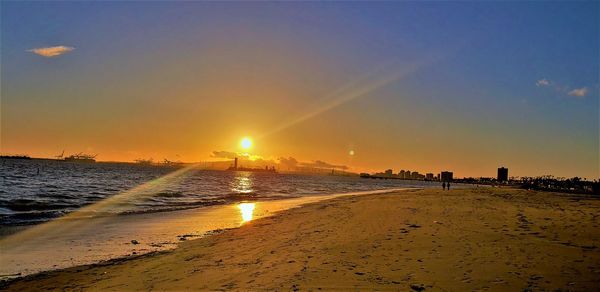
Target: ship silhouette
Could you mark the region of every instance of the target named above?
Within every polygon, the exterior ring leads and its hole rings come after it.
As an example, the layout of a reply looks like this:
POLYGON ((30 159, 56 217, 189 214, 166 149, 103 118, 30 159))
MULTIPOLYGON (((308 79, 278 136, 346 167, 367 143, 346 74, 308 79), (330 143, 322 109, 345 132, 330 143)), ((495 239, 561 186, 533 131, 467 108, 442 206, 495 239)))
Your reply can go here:
POLYGON ((270 168, 266 165, 265 168, 254 168, 244 167, 238 166, 238 157, 234 158, 234 165, 229 167, 227 170, 230 171, 241 171, 260 172, 273 173, 277 173, 277 172, 274 166, 270 168))
POLYGON ((75 154, 65 157, 64 157, 63 161, 68 162, 88 163, 93 163, 97 161, 95 159, 97 155, 86 154, 81 152, 76 154, 75 154))

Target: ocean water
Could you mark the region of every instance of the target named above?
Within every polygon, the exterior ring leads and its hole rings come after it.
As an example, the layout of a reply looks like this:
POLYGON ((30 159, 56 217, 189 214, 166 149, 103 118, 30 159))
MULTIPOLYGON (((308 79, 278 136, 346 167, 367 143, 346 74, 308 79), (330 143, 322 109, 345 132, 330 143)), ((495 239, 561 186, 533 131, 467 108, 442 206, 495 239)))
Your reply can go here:
POLYGON ((103 208, 103 212, 126 213, 139 213, 165 211, 255 200, 278 199, 315 195, 409 187, 439 187, 437 183, 417 181, 360 179, 355 177, 291 174, 282 174, 205 170, 192 167, 183 169, 179 168, 121 163, 72 163, 57 161, 0 159, 0 225, 36 224, 59 217, 84 207, 110 198, 123 197, 116 205, 103 208))

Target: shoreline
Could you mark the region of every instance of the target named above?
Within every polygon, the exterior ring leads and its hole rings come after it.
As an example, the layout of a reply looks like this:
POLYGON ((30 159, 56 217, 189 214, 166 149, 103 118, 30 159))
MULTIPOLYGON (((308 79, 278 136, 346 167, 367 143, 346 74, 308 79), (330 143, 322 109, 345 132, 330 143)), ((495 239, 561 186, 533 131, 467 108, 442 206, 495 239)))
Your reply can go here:
POLYGON ((24 277, 33 274, 58 270, 75 266, 94 264, 109 260, 124 258, 150 253, 174 249, 182 242, 205 237, 219 230, 241 227, 247 219, 244 215, 254 219, 271 216, 279 212, 314 202, 345 196, 352 196, 400 191, 411 188, 402 188, 298 197, 285 199, 271 200, 242 201, 237 203, 199 207, 165 212, 154 212, 108 216, 104 215, 90 218, 82 217, 59 219, 32 226, 14 228, 17 232, 0 238, 3 265, 0 269, 0 280, 24 277), (252 207, 249 214, 245 214, 239 207, 244 202, 252 207))
POLYGON ((183 242, 175 249, 136 257, 42 273, 4 282, 3 287, 9 290, 36 289, 110 289, 114 290, 267 289, 385 289, 506 290, 541 289, 592 290, 600 285, 600 230, 597 219, 600 209, 600 201, 596 198, 571 198, 560 195, 520 190, 486 188, 445 191, 430 189, 338 198, 306 204, 299 208, 288 209, 272 216, 250 221, 240 227, 196 240, 183 242))

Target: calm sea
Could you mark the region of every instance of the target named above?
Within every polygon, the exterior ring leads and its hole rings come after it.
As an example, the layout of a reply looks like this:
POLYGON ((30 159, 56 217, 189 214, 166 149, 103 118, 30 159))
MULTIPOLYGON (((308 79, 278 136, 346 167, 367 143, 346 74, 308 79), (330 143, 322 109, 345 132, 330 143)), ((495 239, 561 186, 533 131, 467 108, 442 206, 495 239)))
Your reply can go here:
POLYGON ((72 163, 56 161, 0 159, 0 225, 36 224, 61 216, 85 206, 134 189, 137 195, 128 197, 126 203, 120 203, 118 208, 110 208, 111 212, 119 213, 163 211, 230 203, 238 201, 261 199, 278 199, 313 195, 407 187, 438 187, 439 184, 417 181, 360 179, 356 177, 290 174, 278 174, 205 170, 194 168, 179 169, 166 167, 119 163, 72 163), (164 179, 165 175, 171 179, 164 179))

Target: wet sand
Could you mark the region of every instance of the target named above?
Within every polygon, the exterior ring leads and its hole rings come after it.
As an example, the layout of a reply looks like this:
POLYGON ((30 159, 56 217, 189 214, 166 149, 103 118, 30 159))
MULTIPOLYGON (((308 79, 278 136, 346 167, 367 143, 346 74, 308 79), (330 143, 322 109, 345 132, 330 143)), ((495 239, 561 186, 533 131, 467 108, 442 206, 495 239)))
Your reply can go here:
POLYGON ((111 261, 103 264, 77 267, 30 276, 10 283, 8 290, 66 289, 71 290, 148 290, 237 289, 242 290, 275 289, 281 290, 334 289, 448 290, 453 291, 484 290, 554 290, 591 291, 600 288, 600 200, 587 197, 507 189, 481 188, 470 190, 425 190, 336 198, 285 211, 273 216, 247 222, 242 227, 228 230, 215 235, 181 243, 176 249, 125 260, 111 261))
POLYGON ((242 203, 219 205, 175 211, 120 215, 110 215, 89 216, 76 213, 39 225, 6 227, 0 229, 0 280, 46 271, 96 263, 107 260, 173 249, 182 241, 190 240, 213 234, 215 230, 221 230, 239 227, 249 220, 270 216, 278 212, 306 204, 343 196, 355 196, 393 191, 394 190, 380 190, 347 193, 306 196, 287 199, 246 201, 242 203))

